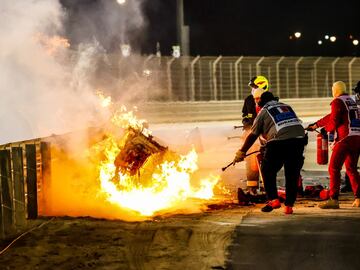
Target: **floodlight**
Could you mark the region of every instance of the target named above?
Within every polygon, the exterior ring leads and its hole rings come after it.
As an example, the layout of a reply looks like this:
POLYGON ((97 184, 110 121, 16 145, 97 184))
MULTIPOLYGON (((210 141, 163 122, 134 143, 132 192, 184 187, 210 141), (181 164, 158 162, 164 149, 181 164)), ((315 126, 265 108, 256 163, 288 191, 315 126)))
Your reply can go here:
POLYGON ((181 54, 180 51, 180 46, 172 46, 173 52, 172 51, 172 56, 176 58, 179 58, 181 54))
POLYGON ((130 56, 131 52, 131 46, 128 44, 121 44, 120 46, 122 55, 124 56, 122 57, 126 57, 130 56))

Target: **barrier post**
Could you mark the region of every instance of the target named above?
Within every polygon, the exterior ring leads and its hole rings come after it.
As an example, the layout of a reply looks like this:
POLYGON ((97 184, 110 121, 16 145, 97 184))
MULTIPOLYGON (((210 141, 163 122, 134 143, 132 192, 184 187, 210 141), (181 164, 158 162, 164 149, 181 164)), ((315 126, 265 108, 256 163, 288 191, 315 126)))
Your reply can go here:
POLYGON ((14 224, 13 219, 13 210, 12 199, 13 195, 12 192, 11 171, 11 167, 10 150, 0 150, 0 191, 1 225, 1 233, 2 237, 12 233, 14 224))
POLYGON ((11 150, 13 166, 13 172, 14 194, 14 209, 15 211, 14 216, 15 222, 15 226, 24 226, 26 223, 25 215, 26 217, 25 208, 25 192, 24 188, 23 153, 23 147, 12 147, 11 150))
POLYGON ((26 150, 26 164, 27 172, 26 176, 27 194, 27 213, 28 219, 35 219, 38 217, 38 213, 37 190, 37 182, 36 159, 36 145, 34 144, 26 144, 25 148, 26 150))

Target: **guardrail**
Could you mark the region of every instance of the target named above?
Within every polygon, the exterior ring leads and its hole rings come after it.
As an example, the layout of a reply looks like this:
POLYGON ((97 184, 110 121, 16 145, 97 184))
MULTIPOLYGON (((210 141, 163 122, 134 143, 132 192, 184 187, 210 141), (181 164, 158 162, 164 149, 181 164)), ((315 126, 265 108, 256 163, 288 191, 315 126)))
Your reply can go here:
MULTIPOLYGON (((169 123, 205 121, 216 121, 239 120, 242 118, 242 113, 243 101, 210 101, 208 102, 168 102, 164 103, 156 102, 151 102, 138 107, 139 114, 142 118, 146 119, 151 123, 169 123)), ((330 113, 330 106, 331 98, 317 98, 315 99, 307 98, 301 99, 281 99, 281 101, 292 106, 298 117, 320 117, 330 113)))

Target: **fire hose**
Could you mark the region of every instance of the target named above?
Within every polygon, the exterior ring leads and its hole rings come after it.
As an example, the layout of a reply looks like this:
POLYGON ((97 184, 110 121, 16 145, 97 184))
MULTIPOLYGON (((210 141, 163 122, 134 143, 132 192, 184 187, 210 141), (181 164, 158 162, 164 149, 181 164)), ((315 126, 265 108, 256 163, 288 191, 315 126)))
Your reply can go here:
POLYGON ((316 129, 312 130, 312 129, 305 128, 306 131, 314 131, 320 134, 322 133, 316 129))
POLYGON ((228 136, 227 138, 228 140, 237 138, 241 138, 243 136, 228 136))
MULTIPOLYGON (((228 136, 227 138, 228 140, 236 138, 240 138, 243 136, 228 136)), ((234 129, 242 128, 245 127, 241 125, 239 126, 235 126, 237 125, 233 126, 234 129)))
POLYGON ((7 250, 17 241, 26 235, 35 230, 40 228, 45 225, 49 223, 55 219, 55 217, 52 217, 51 219, 41 223, 40 225, 34 227, 23 233, 16 238, 11 242, 5 248, 0 251, 0 255, 2 255, 7 250))
POLYGON ((245 126, 240 125, 242 126, 234 126, 234 129, 243 128, 245 126))
MULTIPOLYGON (((229 167, 232 165, 235 165, 235 162, 233 161, 226 166, 222 168, 222 171, 224 171, 229 167)), ((259 150, 257 151, 255 151, 245 155, 245 157, 247 157, 253 154, 258 153, 261 151, 259 150)))

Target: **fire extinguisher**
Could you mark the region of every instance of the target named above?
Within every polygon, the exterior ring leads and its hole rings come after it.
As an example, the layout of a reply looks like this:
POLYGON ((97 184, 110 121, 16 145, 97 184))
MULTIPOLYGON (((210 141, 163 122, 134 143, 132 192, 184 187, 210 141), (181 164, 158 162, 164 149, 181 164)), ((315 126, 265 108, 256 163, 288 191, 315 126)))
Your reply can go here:
POLYGON ((322 128, 317 136, 317 163, 320 165, 324 165, 328 163, 328 136, 324 128, 322 128))

